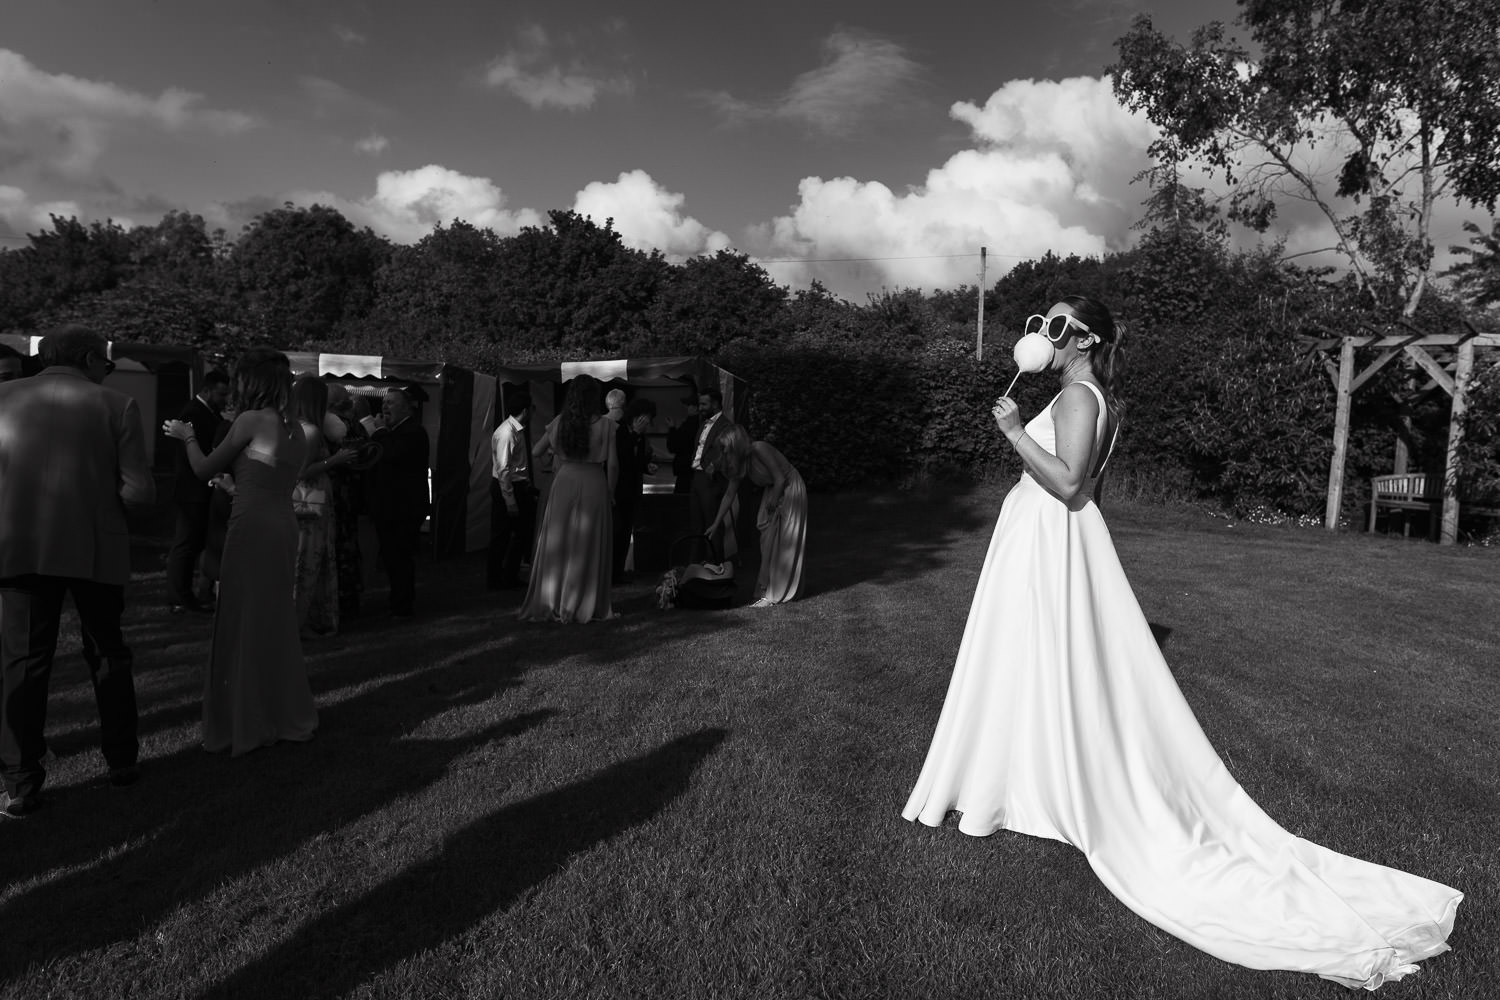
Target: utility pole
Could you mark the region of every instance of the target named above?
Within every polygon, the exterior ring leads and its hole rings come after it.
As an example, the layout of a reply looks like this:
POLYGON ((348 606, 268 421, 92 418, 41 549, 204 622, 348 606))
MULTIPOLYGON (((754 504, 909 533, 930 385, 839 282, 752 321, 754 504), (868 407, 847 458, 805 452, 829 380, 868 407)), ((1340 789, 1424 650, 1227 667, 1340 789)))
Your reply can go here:
POLYGON ((985 278, 987 251, 987 247, 981 246, 978 287, 976 345, 976 360, 982 361, 983 351, 985 278))

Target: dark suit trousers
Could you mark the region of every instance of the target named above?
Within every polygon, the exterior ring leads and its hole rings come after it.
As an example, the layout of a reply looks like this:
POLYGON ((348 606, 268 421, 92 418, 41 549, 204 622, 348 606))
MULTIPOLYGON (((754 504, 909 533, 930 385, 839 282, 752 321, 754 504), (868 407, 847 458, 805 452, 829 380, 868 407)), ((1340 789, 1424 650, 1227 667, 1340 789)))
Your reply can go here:
POLYGON ((170 602, 174 605, 192 605, 199 601, 193 590, 195 566, 206 545, 209 504, 206 495, 204 501, 178 501, 174 537, 167 559, 167 586, 170 602))
POLYGON ((380 558, 390 583, 390 613, 405 616, 413 615, 415 591, 415 561, 420 538, 420 529, 423 519, 411 518, 399 520, 382 519, 374 521, 380 548, 380 558))
POLYGON ((613 509, 613 536, 612 573, 615 578, 620 578, 624 572, 626 560, 630 547, 637 496, 621 497, 617 495, 613 509))
POLYGON ((134 765, 138 760, 137 713, 131 654, 121 631, 124 586, 93 581, 31 574, 0 580, 0 706, 0 768, 8 793, 20 797, 39 791, 46 776, 41 762, 45 751, 44 732, 51 669, 56 650, 64 595, 71 592, 78 612, 100 720, 102 752, 110 768, 134 765))
POLYGON ((527 482, 514 483, 513 488, 518 510, 513 516, 508 509, 497 482, 492 477, 490 486, 491 504, 491 537, 488 550, 487 573, 487 585, 493 588, 518 584, 520 562, 529 555, 534 541, 537 503, 537 491, 527 482))
MULTIPOLYGON (((695 470, 693 475, 690 511, 689 532, 695 535, 702 535, 708 525, 716 517, 727 486, 727 481, 721 477, 712 476, 700 470, 695 470)), ((722 555, 724 531, 722 526, 713 534, 713 542, 722 555)))

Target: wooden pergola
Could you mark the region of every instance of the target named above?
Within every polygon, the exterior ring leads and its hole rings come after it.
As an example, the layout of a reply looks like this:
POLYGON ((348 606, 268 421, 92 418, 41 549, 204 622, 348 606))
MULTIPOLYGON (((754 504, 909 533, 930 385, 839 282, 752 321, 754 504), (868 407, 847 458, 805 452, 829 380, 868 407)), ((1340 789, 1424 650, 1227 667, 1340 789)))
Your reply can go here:
MULTIPOLYGON (((1407 326, 1404 332, 1381 332, 1366 326, 1367 333, 1324 339, 1308 338, 1310 349, 1325 353, 1324 362, 1337 392, 1334 439, 1324 527, 1335 531, 1341 506, 1352 396, 1366 382, 1395 358, 1409 358, 1428 379, 1414 390, 1415 396, 1441 387, 1451 398, 1450 419, 1443 485, 1440 544, 1452 544, 1456 541, 1459 509, 1457 490, 1457 459, 1467 404, 1467 392, 1477 350, 1500 347, 1500 334, 1480 332, 1466 323, 1467 331, 1459 333, 1427 334, 1407 326), (1367 366, 1356 372, 1356 349, 1374 348, 1380 352, 1367 366), (1339 351, 1337 364, 1328 356, 1335 348, 1339 351)), ((1393 472, 1406 473, 1407 445, 1398 433, 1393 472)))

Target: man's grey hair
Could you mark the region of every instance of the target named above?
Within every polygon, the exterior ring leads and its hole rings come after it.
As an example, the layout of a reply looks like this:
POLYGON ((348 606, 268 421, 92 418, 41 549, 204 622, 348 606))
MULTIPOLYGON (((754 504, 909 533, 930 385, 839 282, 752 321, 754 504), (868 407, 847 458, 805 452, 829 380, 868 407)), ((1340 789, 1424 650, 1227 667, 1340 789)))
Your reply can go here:
POLYGON ((609 391, 605 397, 605 403, 607 408, 612 410, 617 409, 621 409, 625 406, 626 400, 626 393, 622 390, 617 388, 609 391))
POLYGON ((107 359, 108 345, 106 338, 87 327, 80 325, 65 325, 48 332, 41 341, 39 353, 45 366, 64 366, 83 370, 87 369, 88 357, 91 353, 107 359))

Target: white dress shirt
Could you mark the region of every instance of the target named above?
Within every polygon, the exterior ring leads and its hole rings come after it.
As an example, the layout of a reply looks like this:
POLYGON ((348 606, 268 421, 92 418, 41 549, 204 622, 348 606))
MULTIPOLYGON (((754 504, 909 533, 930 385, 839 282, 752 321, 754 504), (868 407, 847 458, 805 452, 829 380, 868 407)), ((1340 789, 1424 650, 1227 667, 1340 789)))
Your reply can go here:
POLYGON ((492 434, 492 476, 498 484, 503 496, 508 500, 514 498, 513 483, 529 481, 528 455, 524 437, 524 429, 520 421, 514 416, 508 416, 492 434))
POLYGON ((692 465, 693 469, 703 472, 702 460, 706 442, 713 425, 720 417, 722 413, 717 413, 707 421, 706 421, 700 431, 692 465))

